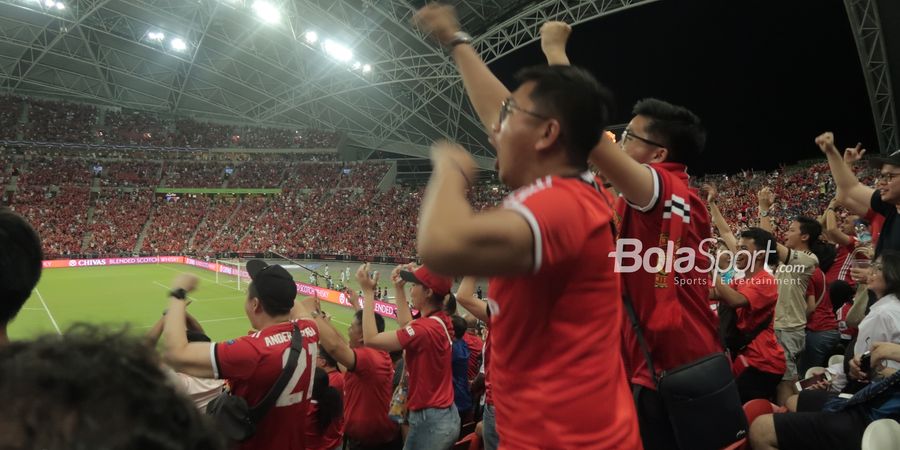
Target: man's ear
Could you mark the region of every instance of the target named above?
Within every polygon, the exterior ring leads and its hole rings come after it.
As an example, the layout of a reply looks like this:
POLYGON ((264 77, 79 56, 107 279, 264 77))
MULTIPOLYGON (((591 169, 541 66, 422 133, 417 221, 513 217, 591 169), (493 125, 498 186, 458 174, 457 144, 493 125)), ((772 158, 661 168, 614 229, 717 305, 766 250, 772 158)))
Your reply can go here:
POLYGON ((262 309, 260 300, 256 297, 251 297, 248 301, 250 308, 253 312, 257 313, 261 312, 262 309))
POLYGON ((540 152, 545 150, 551 147, 560 140, 561 134, 561 124, 555 119, 548 119, 543 127, 543 132, 539 138, 535 143, 535 149, 540 152))
POLYGON ((653 163, 658 163, 665 162, 668 157, 668 149, 664 147, 659 147, 655 152, 650 162, 653 163))

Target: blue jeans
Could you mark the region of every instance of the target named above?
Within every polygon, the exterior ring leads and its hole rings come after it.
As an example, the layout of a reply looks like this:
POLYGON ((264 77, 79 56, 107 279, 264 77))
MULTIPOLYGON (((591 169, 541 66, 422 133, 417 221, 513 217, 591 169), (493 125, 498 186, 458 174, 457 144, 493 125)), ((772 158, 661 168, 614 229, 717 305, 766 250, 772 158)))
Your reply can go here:
POLYGON ((460 430, 460 417, 455 405, 451 404, 447 409, 430 408, 416 411, 409 411, 408 421, 409 425, 409 430, 403 450, 446 450, 451 448, 459 436, 460 430))
POLYGON ((801 357, 799 378, 803 379, 807 370, 811 367, 818 366, 825 367, 829 358, 833 353, 835 348, 840 341, 840 334, 838 330, 815 331, 806 330, 806 341, 805 350, 801 357))
POLYGON ((482 422, 483 441, 485 450, 497 450, 499 443, 499 436, 497 432, 494 406, 489 404, 485 404, 483 414, 482 422))

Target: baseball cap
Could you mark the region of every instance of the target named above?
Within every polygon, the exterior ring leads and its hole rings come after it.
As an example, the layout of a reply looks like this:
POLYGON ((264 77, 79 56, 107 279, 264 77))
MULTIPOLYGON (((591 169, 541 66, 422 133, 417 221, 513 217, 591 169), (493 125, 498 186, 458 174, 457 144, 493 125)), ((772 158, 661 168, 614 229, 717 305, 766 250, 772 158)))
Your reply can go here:
POLYGON ((878 156, 869 158, 869 163, 872 168, 880 169, 882 165, 887 164, 896 166, 900 166, 900 150, 896 150, 887 156, 878 156))
POLYGON ((431 272, 426 266, 422 266, 414 271, 400 271, 400 277, 405 281, 421 285, 431 290, 441 298, 450 293, 452 286, 452 279, 448 277, 444 277, 431 272))
POLYGON ((293 278, 289 272, 280 265, 269 265, 261 260, 249 260, 246 266, 247 270, 259 299, 266 305, 271 307, 276 310, 283 310, 292 308, 297 294, 297 289, 293 278))

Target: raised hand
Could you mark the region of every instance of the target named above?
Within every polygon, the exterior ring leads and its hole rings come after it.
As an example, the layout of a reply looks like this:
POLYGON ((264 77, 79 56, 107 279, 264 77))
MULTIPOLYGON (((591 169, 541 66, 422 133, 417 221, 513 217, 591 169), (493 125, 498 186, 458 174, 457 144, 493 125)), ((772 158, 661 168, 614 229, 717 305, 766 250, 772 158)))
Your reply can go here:
POLYGON ((431 159, 435 167, 442 165, 451 165, 450 170, 460 170, 470 185, 476 174, 477 166, 470 153, 461 146, 453 142, 445 140, 437 140, 431 147, 431 159))
POLYGON ((760 209, 764 210, 768 210, 773 205, 774 201, 774 193, 767 187, 763 187, 758 193, 758 204, 760 209))
POLYGON ((565 52, 565 47, 572 30, 571 26, 562 21, 551 21, 542 25, 540 30, 542 51, 546 54, 554 52, 565 52))
POLYGON ((193 292, 197 288, 199 281, 198 277, 195 275, 187 273, 182 273, 177 275, 173 281, 172 286, 173 289, 183 289, 188 292, 193 292))
POLYGON ((442 45, 448 45, 453 38, 455 33, 461 30, 456 13, 453 6, 435 3, 431 3, 420 9, 413 17, 412 20, 414 25, 427 34, 434 38, 442 45))
POLYGON ((849 148, 845 149, 843 156, 844 162, 848 164, 852 164, 862 159, 867 149, 862 148, 862 144, 858 142, 855 148, 849 148))
POLYGON ((827 153, 833 151, 837 151, 834 144, 834 137, 832 132, 826 132, 816 137, 815 141, 818 146, 823 153, 827 153))
POLYGON ((400 272, 408 268, 404 265, 399 265, 393 269, 391 273, 391 279, 392 283, 396 289, 403 289, 406 283, 400 276, 400 272))
POLYGON ((710 183, 706 183, 702 185, 703 192, 704 190, 707 194, 707 203, 714 203, 718 196, 718 192, 717 188, 714 184, 710 183))
POLYGON ((370 278, 369 273, 369 264, 365 263, 359 267, 356 273, 356 278, 361 288, 365 292, 373 292, 378 284, 379 275, 376 270, 370 278))

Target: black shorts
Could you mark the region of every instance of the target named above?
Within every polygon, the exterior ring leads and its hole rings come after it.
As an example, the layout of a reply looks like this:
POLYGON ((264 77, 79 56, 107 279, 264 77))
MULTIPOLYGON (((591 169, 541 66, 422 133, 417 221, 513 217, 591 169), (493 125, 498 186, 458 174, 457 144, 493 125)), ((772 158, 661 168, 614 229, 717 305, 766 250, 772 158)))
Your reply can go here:
POLYGON ((861 449, 862 438, 869 421, 864 412, 857 409, 853 409, 835 413, 827 412, 805 412, 774 414, 773 419, 779 450, 821 450, 828 449, 857 450, 861 449))

